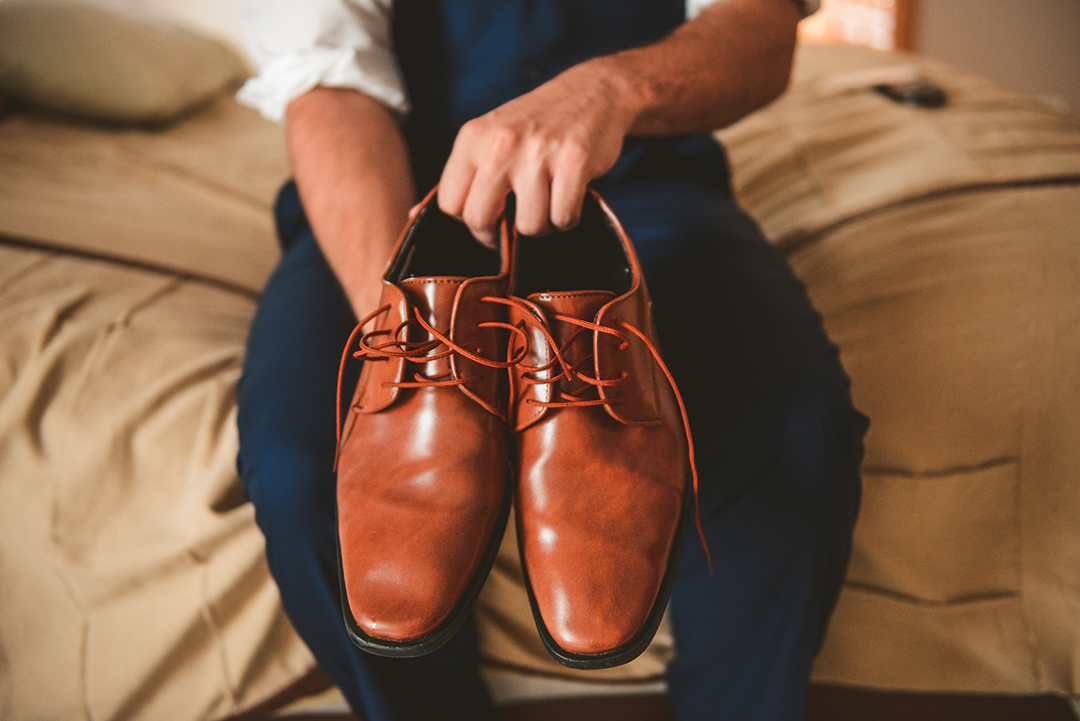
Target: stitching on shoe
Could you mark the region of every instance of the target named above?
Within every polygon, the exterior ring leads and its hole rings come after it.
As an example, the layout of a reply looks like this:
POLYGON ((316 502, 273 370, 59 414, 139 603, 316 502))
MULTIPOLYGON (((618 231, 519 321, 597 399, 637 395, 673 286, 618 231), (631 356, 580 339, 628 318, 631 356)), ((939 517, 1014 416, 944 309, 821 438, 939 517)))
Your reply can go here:
POLYGON ((530 295, 552 298, 567 298, 590 297, 605 295, 614 295, 610 291, 596 290, 598 291, 578 292, 541 292, 530 295))

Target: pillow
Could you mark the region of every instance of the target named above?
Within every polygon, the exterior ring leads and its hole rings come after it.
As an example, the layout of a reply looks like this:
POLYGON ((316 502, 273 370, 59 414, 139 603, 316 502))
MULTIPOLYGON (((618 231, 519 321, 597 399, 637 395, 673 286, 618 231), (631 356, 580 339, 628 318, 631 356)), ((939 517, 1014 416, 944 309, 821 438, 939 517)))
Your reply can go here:
POLYGON ((89 0, 3 0, 0 4, 0 95, 11 102, 113 124, 162 125, 178 118, 239 84, 247 74, 243 62, 224 45, 173 25, 140 8, 89 0))

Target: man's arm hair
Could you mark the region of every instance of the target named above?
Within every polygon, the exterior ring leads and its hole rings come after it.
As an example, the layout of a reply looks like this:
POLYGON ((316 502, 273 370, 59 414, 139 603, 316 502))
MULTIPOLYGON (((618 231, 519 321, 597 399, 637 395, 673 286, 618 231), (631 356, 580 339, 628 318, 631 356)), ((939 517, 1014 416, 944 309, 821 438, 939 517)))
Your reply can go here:
POLYGON ((633 116, 629 135, 665 135, 714 130, 727 126, 778 97, 788 85, 801 9, 790 0, 719 0, 657 44, 600 58, 582 65, 617 87, 633 116))

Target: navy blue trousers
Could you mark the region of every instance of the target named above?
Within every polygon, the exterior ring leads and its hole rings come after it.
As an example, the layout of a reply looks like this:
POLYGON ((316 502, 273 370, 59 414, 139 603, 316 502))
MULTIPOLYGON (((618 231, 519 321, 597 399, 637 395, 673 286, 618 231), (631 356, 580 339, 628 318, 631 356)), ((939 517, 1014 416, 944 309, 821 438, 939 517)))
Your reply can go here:
MULTIPOLYGON (((720 186, 698 180, 643 178, 599 181, 594 185, 619 216, 638 251, 652 297, 662 350, 686 400, 697 451, 702 519, 716 569, 710 576, 697 535, 689 531, 670 608, 678 656, 667 672, 671 701, 678 719, 801 719, 812 660, 818 649, 845 572, 860 495, 859 467, 866 419, 851 406, 848 380, 803 288, 780 255, 720 186)), ((417 659, 384 659, 359 651, 347 637, 339 604, 335 538, 334 420, 336 375, 341 350, 356 320, 315 241, 291 184, 280 194, 275 211, 284 255, 264 290, 252 327, 239 391, 240 467, 244 485, 266 538, 268 560, 290 619, 330 678, 340 687, 359 717, 377 721, 407 719, 480 719, 497 717, 477 672, 476 631, 467 626, 436 653, 417 659)))

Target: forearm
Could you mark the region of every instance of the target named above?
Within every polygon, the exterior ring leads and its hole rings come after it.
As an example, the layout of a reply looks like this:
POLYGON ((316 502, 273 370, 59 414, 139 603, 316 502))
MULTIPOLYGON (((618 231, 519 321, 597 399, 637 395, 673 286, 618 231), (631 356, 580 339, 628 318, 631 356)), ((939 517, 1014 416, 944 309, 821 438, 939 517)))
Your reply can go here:
POLYGON ((381 104, 356 90, 317 87, 292 101, 287 111, 287 139, 295 179, 316 239, 358 316, 372 311, 379 300, 381 274, 416 198, 407 148, 393 115, 381 104))
POLYGON ((462 219, 481 242, 493 245, 494 228, 510 191, 517 197, 516 228, 524 234, 539 235, 576 225, 588 183, 614 166, 627 135, 665 135, 717 129, 731 123, 774 99, 787 86, 800 11, 793 0, 720 0, 654 45, 593 59, 573 67, 537 88, 464 125, 442 176, 438 203, 444 212, 462 219))
POLYGON ((729 125, 776 98, 787 87, 796 39, 796 28, 802 13, 792 0, 720 0, 658 43, 591 60, 568 71, 567 83, 592 82, 608 86, 628 118, 628 135, 662 135, 710 131, 729 125))

